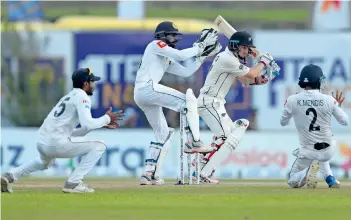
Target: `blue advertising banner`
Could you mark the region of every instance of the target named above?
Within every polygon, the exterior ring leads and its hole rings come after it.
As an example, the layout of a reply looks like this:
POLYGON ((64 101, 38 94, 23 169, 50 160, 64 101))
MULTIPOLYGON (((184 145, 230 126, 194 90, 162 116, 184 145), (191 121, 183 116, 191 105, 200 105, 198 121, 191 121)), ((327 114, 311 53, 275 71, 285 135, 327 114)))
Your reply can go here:
MULTIPOLYGON (((147 44, 153 40, 153 32, 143 31, 131 31, 125 32, 122 31, 118 32, 78 32, 74 34, 75 50, 75 68, 90 67, 94 73, 103 78, 96 84, 96 91, 92 99, 92 113, 95 118, 102 114, 111 106, 117 109, 124 109, 126 113, 124 127, 147 127, 149 126, 144 115, 134 102, 133 97, 133 91, 136 72, 147 44)), ((191 86, 197 96, 204 81, 213 58, 209 58, 194 75, 188 78, 175 77, 170 74, 166 74, 163 79, 162 83, 183 92, 191 86)), ((227 98, 227 110, 233 119, 243 117, 247 118, 249 113, 251 98, 249 89, 243 89, 239 83, 235 83, 227 98)), ((177 47, 183 49, 191 46, 198 38, 200 34, 185 34, 177 47)), ((220 41, 224 47, 227 43, 227 39, 222 35, 220 41)))

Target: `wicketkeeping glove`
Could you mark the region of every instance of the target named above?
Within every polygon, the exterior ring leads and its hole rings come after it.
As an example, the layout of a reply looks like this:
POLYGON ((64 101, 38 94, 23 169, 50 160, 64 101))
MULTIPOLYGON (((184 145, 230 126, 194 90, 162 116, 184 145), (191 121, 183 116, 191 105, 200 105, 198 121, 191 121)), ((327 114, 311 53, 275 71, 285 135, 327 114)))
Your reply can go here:
POLYGON ((216 44, 208 48, 208 50, 203 52, 203 53, 198 56, 198 58, 202 63, 209 57, 214 56, 221 51, 222 47, 222 46, 218 41, 216 44))
POLYGON ((195 42, 193 46, 197 46, 199 49, 199 55, 200 55, 206 51, 207 51, 217 43, 219 38, 217 31, 216 31, 212 28, 210 29, 204 29, 201 34, 200 39, 195 42))

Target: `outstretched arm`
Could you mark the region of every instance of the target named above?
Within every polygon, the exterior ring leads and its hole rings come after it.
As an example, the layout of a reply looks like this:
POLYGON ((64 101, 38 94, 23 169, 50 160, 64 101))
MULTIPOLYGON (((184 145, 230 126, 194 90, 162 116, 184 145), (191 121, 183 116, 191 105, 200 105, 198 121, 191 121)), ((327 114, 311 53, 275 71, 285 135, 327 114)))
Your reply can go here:
POLYGON ((161 56, 167 57, 177 61, 184 61, 189 59, 201 53, 202 51, 199 47, 198 45, 193 46, 193 47, 181 50, 175 49, 171 47, 168 46, 165 42, 161 41, 157 41, 156 43, 155 41, 154 49, 155 53, 161 56))
POLYGON ((162 56, 170 58, 177 61, 185 61, 195 56, 197 56, 203 53, 207 46, 215 45, 218 41, 218 36, 217 32, 212 29, 208 29, 210 30, 203 32, 203 36, 199 37, 201 38, 193 44, 193 47, 181 50, 178 50, 168 46, 166 42, 160 41, 155 41, 154 48, 154 52, 159 55, 162 56))
POLYGON ((79 121, 81 128, 79 131, 75 131, 76 134, 83 134, 84 132, 88 133, 90 131, 94 129, 100 128, 110 123, 110 118, 109 116, 105 114, 104 116, 97 118, 92 118, 91 111, 90 112, 91 106, 90 100, 84 99, 86 98, 82 96, 78 96, 75 105, 76 103, 76 108, 78 113, 79 121))
POLYGON ((188 77, 195 73, 198 70, 202 63, 198 58, 193 57, 193 58, 186 60, 183 65, 179 63, 173 61, 166 71, 167 72, 176 75, 184 77, 188 77))

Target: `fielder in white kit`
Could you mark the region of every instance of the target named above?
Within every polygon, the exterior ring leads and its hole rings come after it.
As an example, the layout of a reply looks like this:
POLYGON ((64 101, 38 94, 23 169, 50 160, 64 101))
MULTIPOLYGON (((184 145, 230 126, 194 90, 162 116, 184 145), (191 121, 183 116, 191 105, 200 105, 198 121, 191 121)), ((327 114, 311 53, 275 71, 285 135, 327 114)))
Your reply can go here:
POLYGON ((40 157, 13 169, 12 171, 1 176, 1 192, 13 192, 12 186, 20 177, 28 175, 33 172, 47 169, 53 163, 55 158, 70 158, 82 156, 80 163, 65 183, 63 188, 63 192, 70 193, 93 193, 95 190, 82 182, 84 177, 94 166, 105 152, 106 146, 102 140, 92 140, 82 136, 84 136, 91 131, 98 128, 104 127, 112 129, 117 127, 123 113, 119 112, 112 112, 112 107, 107 111, 105 115, 99 118, 92 118, 91 113, 91 100, 89 96, 93 95, 94 87, 94 82, 100 80, 100 77, 95 76, 89 68, 75 70, 72 76, 73 86, 73 90, 62 98, 47 116, 39 130, 39 137, 37 141, 37 147, 40 157), (84 138, 75 141, 75 137, 82 137, 84 138), (80 124, 81 128, 75 128, 80 124))
POLYGON ((259 63, 251 68, 247 67, 245 60, 251 53, 251 48, 256 48, 253 44, 252 37, 249 33, 240 31, 233 34, 229 41, 228 47, 222 52, 217 55, 214 60, 211 68, 206 78, 204 86, 200 89, 200 94, 198 98, 198 108, 200 116, 215 135, 213 146, 214 150, 210 153, 203 155, 200 162, 201 166, 200 181, 203 183, 216 184, 220 181, 211 178, 215 170, 239 144, 249 124, 248 119, 237 119, 234 123, 228 115, 225 108, 225 97, 233 83, 238 80, 244 84, 248 81, 253 85, 260 85, 266 83, 274 78, 272 71, 278 73, 280 69, 274 61, 272 56, 265 52, 259 59, 259 63))
POLYGON ((284 106, 281 118, 281 126, 287 126, 291 118, 293 117, 298 134, 301 147, 293 153, 297 158, 292 166, 288 182, 289 186, 293 188, 300 188, 305 185, 309 188, 316 188, 318 182, 317 173, 320 170, 325 180, 330 188, 340 188, 340 183, 334 177, 330 168, 329 161, 332 157, 335 150, 335 143, 331 129, 331 122, 333 115, 341 125, 347 126, 349 121, 348 115, 341 109, 341 105, 344 100, 342 93, 337 92, 335 97, 321 93, 325 77, 320 67, 312 64, 304 67, 300 74, 298 85, 304 90, 297 94, 289 96, 284 106))
POLYGON ((163 161, 171 141, 174 129, 168 127, 167 122, 163 113, 163 107, 167 108, 185 115, 186 122, 185 129, 187 134, 186 153, 200 152, 204 153, 212 151, 212 147, 205 147, 200 139, 199 124, 199 119, 197 111, 196 97, 194 95, 192 90, 188 89, 185 94, 174 89, 158 84, 166 72, 184 77, 188 77, 197 71, 206 56, 210 53, 218 53, 221 47, 218 41, 218 37, 217 32, 212 29, 204 30, 199 40, 190 48, 181 50, 175 49, 177 42, 180 41, 178 28, 172 22, 166 21, 161 23, 156 27, 155 34, 155 40, 148 44, 146 48, 139 68, 137 72, 134 91, 134 99, 139 108, 143 111, 155 134, 155 140, 150 143, 149 153, 146 158, 146 162, 145 170, 141 177, 140 182, 141 185, 163 185, 164 181, 160 176, 163 161), (180 64, 183 60, 184 64, 180 64))

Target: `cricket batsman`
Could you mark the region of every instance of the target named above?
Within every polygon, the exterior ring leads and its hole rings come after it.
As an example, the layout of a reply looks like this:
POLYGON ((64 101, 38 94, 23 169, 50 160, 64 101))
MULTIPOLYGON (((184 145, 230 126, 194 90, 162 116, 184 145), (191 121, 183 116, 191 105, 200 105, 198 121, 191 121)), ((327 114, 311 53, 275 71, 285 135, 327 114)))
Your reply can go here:
POLYGON ((272 56, 266 52, 259 57, 259 63, 251 68, 246 65, 246 58, 252 53, 251 48, 254 48, 252 36, 246 32, 240 31, 233 34, 230 38, 229 43, 225 50, 217 55, 214 60, 205 81, 204 86, 200 89, 200 94, 197 100, 198 104, 198 110, 200 116, 214 134, 213 151, 202 156, 200 161, 202 169, 200 175, 201 183, 218 184, 220 181, 211 178, 215 170, 228 156, 231 152, 237 148, 250 122, 246 119, 239 119, 233 122, 226 112, 225 106, 225 98, 232 84, 235 80, 239 80, 242 84, 246 84, 248 80, 251 85, 262 85, 273 79, 275 75, 273 73, 278 74, 280 68, 274 61, 272 56))

